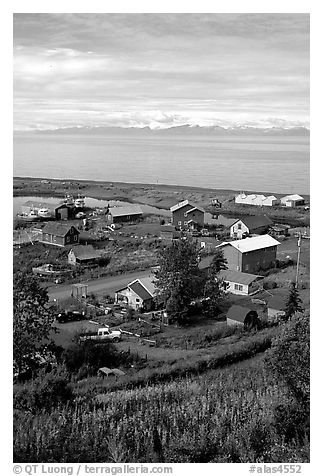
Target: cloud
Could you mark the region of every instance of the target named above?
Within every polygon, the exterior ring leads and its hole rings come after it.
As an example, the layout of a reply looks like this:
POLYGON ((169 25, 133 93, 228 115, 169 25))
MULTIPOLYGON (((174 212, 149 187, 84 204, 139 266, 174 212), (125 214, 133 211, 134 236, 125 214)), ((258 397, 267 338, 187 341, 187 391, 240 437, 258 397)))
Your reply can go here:
POLYGON ((216 116, 224 121, 251 120, 264 120, 269 117, 281 118, 288 121, 308 121, 309 109, 309 17, 304 14, 14 14, 14 99, 15 127, 29 127, 31 123, 44 124, 68 121, 99 125, 104 121, 128 121, 132 124, 152 124, 157 127, 167 124, 178 124, 185 120, 207 124, 216 116))

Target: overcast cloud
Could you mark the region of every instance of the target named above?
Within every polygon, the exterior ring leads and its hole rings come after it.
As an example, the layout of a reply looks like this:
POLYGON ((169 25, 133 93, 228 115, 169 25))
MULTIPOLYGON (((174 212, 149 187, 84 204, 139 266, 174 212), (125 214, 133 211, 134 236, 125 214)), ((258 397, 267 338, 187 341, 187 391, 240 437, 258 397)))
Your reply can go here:
POLYGON ((39 129, 75 126, 133 126, 168 127, 181 124, 222 125, 244 124, 264 127, 277 126, 309 126, 309 14, 136 14, 14 14, 14 127, 18 130, 39 129))

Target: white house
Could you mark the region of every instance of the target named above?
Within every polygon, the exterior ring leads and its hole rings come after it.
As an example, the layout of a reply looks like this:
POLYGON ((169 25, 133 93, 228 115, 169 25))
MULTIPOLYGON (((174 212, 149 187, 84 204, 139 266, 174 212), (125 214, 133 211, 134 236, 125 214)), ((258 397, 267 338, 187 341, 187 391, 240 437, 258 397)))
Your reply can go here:
POLYGON ((222 270, 218 275, 219 278, 223 279, 227 285, 226 292, 238 295, 242 295, 246 296, 251 295, 255 293, 259 290, 260 286, 260 281, 264 278, 261 276, 229 270, 222 270))
POLYGON ((264 215, 260 215, 258 216, 247 216, 243 218, 237 220, 231 225, 230 230, 230 237, 236 239, 241 239, 251 234, 263 234, 269 231, 270 225, 272 225, 272 221, 268 217, 264 215))
POLYGON ((122 304, 130 307, 136 310, 143 309, 147 312, 153 308, 153 300, 155 292, 155 286, 152 278, 147 277, 134 280, 124 287, 119 289, 115 292, 115 304, 122 304))

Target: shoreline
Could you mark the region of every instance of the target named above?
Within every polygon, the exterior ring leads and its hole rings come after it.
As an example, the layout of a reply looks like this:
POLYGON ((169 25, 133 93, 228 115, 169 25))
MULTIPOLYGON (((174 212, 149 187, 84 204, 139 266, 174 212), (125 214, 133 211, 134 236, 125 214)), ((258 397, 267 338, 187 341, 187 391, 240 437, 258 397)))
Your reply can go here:
MULTIPOLYGON (((122 182, 103 180, 90 180, 84 179, 62 178, 35 177, 13 176, 13 183, 15 187, 15 181, 22 181, 44 185, 40 183, 45 180, 53 184, 69 186, 76 186, 79 184, 83 186, 102 187, 106 186, 133 189, 145 189, 149 188, 152 190, 157 189, 160 191, 185 191, 199 193, 208 193, 226 195, 238 194, 242 191, 231 189, 218 189, 207 187, 199 187, 186 185, 141 183, 133 182, 122 182)), ((261 194, 274 195, 279 198, 289 194, 290 193, 282 193, 259 190, 242 190, 247 194, 261 194)), ((108 197, 105 193, 101 196, 94 196, 91 198, 103 199, 101 200, 116 199, 114 194, 108 197)), ((47 196, 51 193, 58 192, 54 190, 43 189, 36 192, 41 193, 47 196)), ((13 196, 23 196, 25 195, 14 189, 13 196)), ((306 201, 310 201, 310 194, 302 194, 306 201)), ((122 200, 127 197, 122 196, 122 200)), ((129 203, 133 202, 128 199, 129 203)), ((27 190, 26 193, 30 194, 27 190)), ((61 194, 56 196, 62 196, 61 194)))
MULTIPOLYGON (((160 210, 168 210, 177 203, 187 199, 200 206, 207 212, 233 218, 245 216, 266 215, 275 223, 287 224, 291 226, 310 226, 310 214, 301 207, 292 208, 280 207, 260 207, 249 205, 240 205, 235 203, 234 198, 238 191, 227 189, 215 189, 175 185, 134 183, 103 181, 39 178, 27 177, 13 177, 13 197, 25 197, 29 196, 63 198, 68 193, 75 196, 79 193, 95 199, 108 201, 117 200, 140 205, 148 205, 160 210), (216 198, 222 203, 222 208, 212 209, 211 202, 212 198, 216 198)), ((304 195, 305 203, 309 204, 309 195, 304 195)), ((252 191, 246 191, 246 193, 263 193, 252 191)), ((274 194, 279 198, 285 194, 274 194)))

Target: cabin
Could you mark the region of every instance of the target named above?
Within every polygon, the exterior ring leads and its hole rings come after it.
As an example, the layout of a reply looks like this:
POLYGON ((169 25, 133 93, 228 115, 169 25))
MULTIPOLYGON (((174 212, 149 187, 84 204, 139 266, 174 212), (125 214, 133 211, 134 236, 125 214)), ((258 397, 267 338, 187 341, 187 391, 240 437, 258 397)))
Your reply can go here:
POLYGON ((21 206, 21 210, 23 214, 28 214, 33 210, 37 212, 41 218, 50 219, 61 220, 65 220, 69 218, 69 209, 66 204, 62 203, 58 204, 48 203, 46 202, 28 201, 21 206))
POLYGON ((148 278, 143 278, 137 279, 131 282, 126 286, 120 289, 115 292, 115 304, 120 304, 131 308, 137 310, 142 310, 148 312, 154 309, 154 304, 155 286, 152 278, 146 277, 148 278))
POLYGON ((222 249, 224 257, 227 261, 228 269, 245 273, 257 274, 261 270, 265 270, 276 266, 277 246, 281 244, 274 238, 266 234, 255 237, 242 239, 229 242, 225 242, 216 247, 218 249, 222 249))
POLYGON ((223 270, 218 273, 218 279, 223 279, 227 286, 225 291, 237 295, 246 296, 256 294, 261 288, 261 282, 264 277, 260 276, 247 273, 243 273, 238 271, 227 270, 223 270))
POLYGON ((297 194, 291 194, 293 195, 288 195, 281 198, 281 205, 283 205, 287 207, 294 207, 301 206, 305 205, 305 199, 301 196, 297 194))
POLYGON ((243 306, 239 305, 232 305, 227 312, 226 317, 226 321, 228 326, 236 326, 248 328, 258 328, 260 325, 260 320, 256 311, 248 307, 243 306))
POLYGON ((68 256, 68 264, 75 266, 78 265, 87 266, 89 267, 98 265, 100 260, 103 256, 101 251, 94 249, 92 245, 80 245, 75 247, 74 247, 69 251, 68 256))
POLYGON ((273 222, 265 215, 259 215, 257 216, 247 216, 243 218, 236 220, 230 227, 230 237, 234 239, 241 239, 249 235, 254 234, 264 234, 268 232, 273 222))
POLYGON ((270 226, 270 230, 269 233, 276 236, 289 236, 290 225, 280 224, 275 224, 270 226))
POLYGON ((127 375, 122 370, 114 368, 115 369, 111 369, 106 367, 103 367, 99 369, 97 373, 98 377, 103 377, 101 378, 113 376, 114 377, 121 377, 127 375))
POLYGON ((273 323, 277 322, 286 316, 286 312, 285 312, 287 297, 286 293, 287 292, 283 293, 279 292, 281 293, 276 293, 274 294, 270 297, 269 298, 267 302, 268 322, 273 323))
POLYGON ((43 243, 61 247, 64 247, 68 245, 78 244, 79 240, 79 235, 80 233, 74 226, 67 223, 52 222, 46 224, 42 231, 39 241, 43 243))
POLYGON ((143 216, 143 212, 140 206, 136 205, 128 205, 130 206, 114 207, 110 207, 107 213, 108 215, 108 219, 110 223, 119 223, 133 221, 138 221, 143 216))
POLYGON ((177 230, 193 230, 201 228, 204 226, 204 210, 200 207, 189 200, 185 200, 171 207, 170 210, 172 214, 172 223, 177 230))

